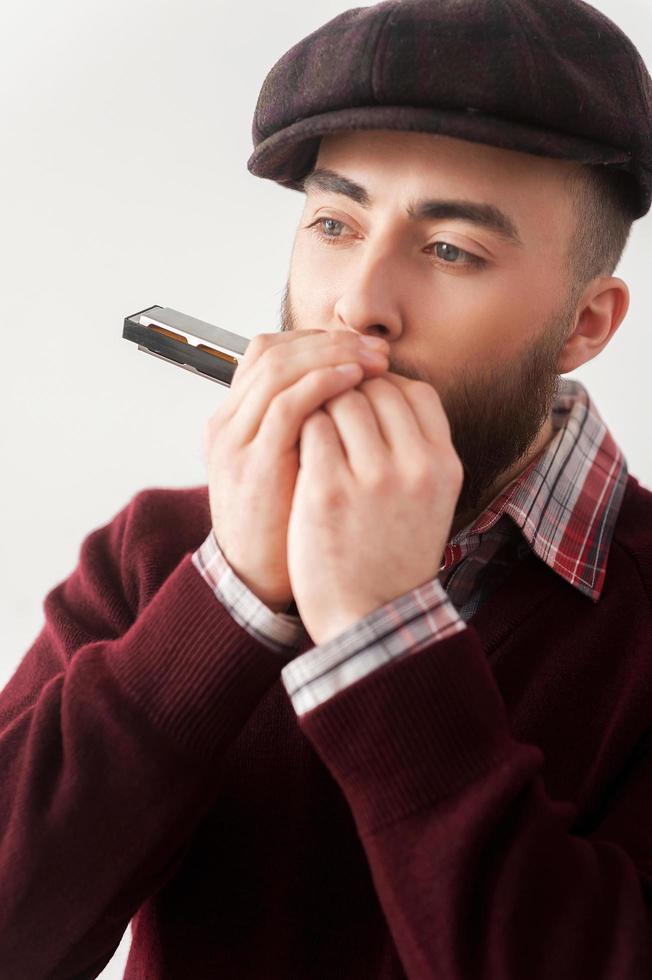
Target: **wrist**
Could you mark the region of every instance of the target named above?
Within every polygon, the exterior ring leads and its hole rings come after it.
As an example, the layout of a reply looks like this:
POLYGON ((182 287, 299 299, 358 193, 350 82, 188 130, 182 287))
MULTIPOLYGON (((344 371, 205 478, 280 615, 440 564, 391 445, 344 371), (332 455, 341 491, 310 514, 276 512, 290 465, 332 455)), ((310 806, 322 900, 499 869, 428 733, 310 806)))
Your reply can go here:
POLYGON ((294 615, 298 615, 296 604, 293 599, 282 603, 266 603, 267 607, 273 612, 278 613, 285 613, 294 615))

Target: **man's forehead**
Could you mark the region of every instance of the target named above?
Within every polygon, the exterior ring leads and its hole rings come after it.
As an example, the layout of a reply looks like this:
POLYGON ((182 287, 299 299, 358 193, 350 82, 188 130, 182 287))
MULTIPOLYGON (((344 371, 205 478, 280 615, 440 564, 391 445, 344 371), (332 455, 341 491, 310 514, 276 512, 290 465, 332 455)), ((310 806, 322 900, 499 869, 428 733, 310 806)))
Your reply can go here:
POLYGON ((330 166, 337 162, 351 165, 364 164, 368 166, 381 165, 385 162, 394 162, 406 169, 430 166, 435 174, 449 162, 470 172, 488 170, 494 174, 505 173, 506 179, 514 177, 533 180, 549 179, 551 183, 560 182, 579 166, 577 162, 514 150, 472 140, 466 140, 446 135, 416 131, 368 129, 330 133, 321 137, 314 166, 330 166))
POLYGON ((330 192, 344 194, 369 210, 389 192, 395 197, 399 188, 400 196, 409 203, 408 213, 415 212, 416 218, 479 218, 478 222, 499 233, 506 243, 522 247, 530 222, 536 227, 544 219, 551 219, 555 227, 565 220, 568 209, 566 187, 568 175, 579 166, 574 162, 518 152, 435 134, 384 130, 370 130, 330 134, 322 139, 313 170, 304 180, 305 193, 330 192), (462 213, 463 208, 445 207, 449 204, 470 204, 468 216, 462 213))

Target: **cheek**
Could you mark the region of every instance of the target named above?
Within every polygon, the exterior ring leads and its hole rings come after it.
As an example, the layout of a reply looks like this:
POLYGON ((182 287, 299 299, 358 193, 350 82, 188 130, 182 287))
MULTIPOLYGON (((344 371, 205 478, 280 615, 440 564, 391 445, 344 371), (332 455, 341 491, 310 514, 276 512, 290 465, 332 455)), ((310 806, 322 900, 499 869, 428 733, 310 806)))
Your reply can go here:
POLYGON ((332 312, 337 296, 333 289, 333 284, 326 281, 324 276, 319 274, 304 263, 293 263, 290 273, 291 297, 291 308, 295 329, 310 329, 323 328, 332 321, 332 312))
POLYGON ((292 307, 296 320, 301 321, 307 313, 314 313, 315 309, 323 305, 325 289, 324 277, 317 267, 315 261, 311 259, 310 250, 295 245, 291 258, 289 274, 289 278, 291 289, 292 307))
POLYGON ((560 303, 561 297, 558 282, 548 275, 540 275, 529 269, 521 268, 518 272, 499 277, 491 284, 491 288, 482 295, 480 308, 475 308, 472 320, 472 332, 468 337, 468 347, 488 363, 502 364, 511 362, 534 343, 540 334, 541 324, 560 303))
POLYGON ((439 290, 435 300, 431 300, 431 321, 437 337, 438 348, 451 363, 460 367, 467 363, 472 367, 474 362, 498 363, 513 355, 523 334, 523 322, 528 316, 528 308, 524 297, 516 290, 511 276, 494 272, 490 280, 470 277, 466 282, 463 277, 439 290))

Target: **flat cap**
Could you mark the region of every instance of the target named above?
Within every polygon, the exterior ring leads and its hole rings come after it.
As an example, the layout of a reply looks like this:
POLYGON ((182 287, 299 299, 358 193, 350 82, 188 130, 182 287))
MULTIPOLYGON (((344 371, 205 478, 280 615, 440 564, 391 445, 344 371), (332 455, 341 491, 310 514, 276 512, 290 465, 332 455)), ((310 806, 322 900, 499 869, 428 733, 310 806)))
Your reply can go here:
POLYGON ((604 166, 626 175, 637 219, 647 213, 652 203, 652 79, 635 45, 610 19, 582 0, 387 0, 374 5, 351 9, 336 16, 291 47, 267 73, 259 93, 252 126, 253 151, 246 165, 252 174, 301 191, 303 178, 314 166, 321 136, 334 132, 367 129, 410 130, 440 134, 522 152, 604 166))

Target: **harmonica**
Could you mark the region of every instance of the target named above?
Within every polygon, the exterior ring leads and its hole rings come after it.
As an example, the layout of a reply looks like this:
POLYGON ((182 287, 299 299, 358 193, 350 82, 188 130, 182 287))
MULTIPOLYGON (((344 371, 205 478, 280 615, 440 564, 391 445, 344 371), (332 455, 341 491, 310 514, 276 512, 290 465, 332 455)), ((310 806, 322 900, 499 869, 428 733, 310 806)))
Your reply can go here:
POLYGON ((171 308, 155 305, 124 317, 122 337, 136 343, 141 350, 230 388, 234 373, 251 340, 171 308))

